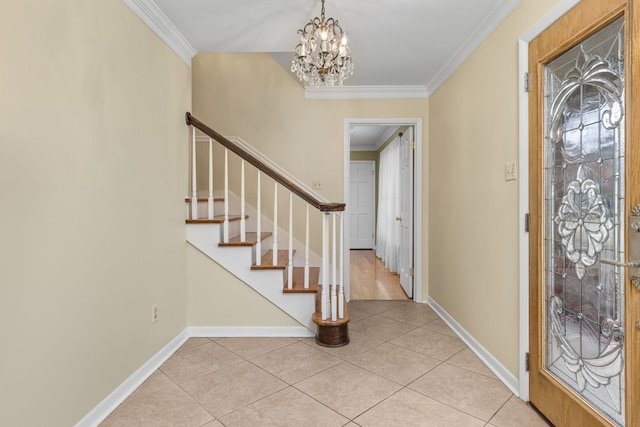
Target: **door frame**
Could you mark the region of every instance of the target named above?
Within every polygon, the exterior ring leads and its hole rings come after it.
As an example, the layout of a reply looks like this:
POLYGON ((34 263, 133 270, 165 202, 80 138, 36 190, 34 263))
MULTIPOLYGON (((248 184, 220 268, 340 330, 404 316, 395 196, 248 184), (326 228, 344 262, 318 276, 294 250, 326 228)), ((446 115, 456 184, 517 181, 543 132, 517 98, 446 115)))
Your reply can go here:
MULTIPOLYGON (((348 213, 350 194, 349 184, 350 170, 350 126, 355 125, 382 125, 413 126, 415 143, 414 158, 414 172, 413 176, 414 186, 414 199, 413 204, 414 222, 413 226, 414 248, 414 296, 413 301, 420 303, 426 303, 426 296, 428 296, 428 275, 424 274, 428 267, 427 248, 423 248, 422 241, 428 241, 428 230, 423 234, 423 222, 428 224, 427 211, 428 200, 423 200, 423 184, 427 189, 428 183, 423 181, 422 167, 424 162, 428 162, 423 150, 423 118, 344 118, 344 158, 343 165, 344 199, 347 204, 346 208, 348 213)), ((343 263, 345 272, 350 272, 350 253, 348 221, 344 221, 343 245, 344 249, 343 263)), ((344 275, 344 289, 346 300, 350 301, 350 278, 348 273, 344 275)))
POLYGON ((581 1, 582 0, 562 0, 553 9, 537 22, 519 38, 518 66, 519 86, 519 156, 518 160, 520 172, 519 190, 519 295, 519 399, 529 402, 529 373, 527 369, 527 356, 529 349, 529 236, 525 229, 525 217, 529 210, 529 157, 528 153, 529 145, 529 119, 528 94, 525 89, 525 77, 529 67, 528 55, 530 42, 581 1))
MULTIPOLYGON (((372 249, 375 250, 376 246, 376 230, 377 223, 376 219, 377 207, 377 203, 376 190, 377 186, 376 161, 374 160, 350 160, 349 165, 350 167, 352 163, 367 164, 371 164, 373 171, 373 178, 372 193, 371 197, 373 204, 371 214, 373 219, 372 224, 372 230, 373 238, 372 249)), ((348 221, 348 216, 345 220, 345 226, 348 221)))

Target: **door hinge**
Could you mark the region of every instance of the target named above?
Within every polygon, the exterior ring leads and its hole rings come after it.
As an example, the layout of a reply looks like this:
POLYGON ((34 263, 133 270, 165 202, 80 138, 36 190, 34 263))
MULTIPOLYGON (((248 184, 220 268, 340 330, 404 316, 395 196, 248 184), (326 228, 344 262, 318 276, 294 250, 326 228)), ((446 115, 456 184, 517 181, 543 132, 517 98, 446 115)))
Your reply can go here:
POLYGON ((528 233, 530 230, 530 223, 529 225, 530 219, 530 214, 528 213, 525 214, 524 223, 524 231, 528 233))
POLYGON ((526 354, 525 352, 525 371, 528 372, 530 371, 530 355, 528 351, 526 354))
POLYGON ((412 140, 410 142, 410 148, 411 150, 415 150, 415 142, 416 141, 412 140))
POLYGON ((529 78, 529 74, 530 73, 526 72, 524 74, 524 90, 527 94, 529 91, 529 83, 530 85, 529 78))
POLYGON ((410 268, 409 271, 409 275, 410 277, 414 277, 414 268, 410 268))

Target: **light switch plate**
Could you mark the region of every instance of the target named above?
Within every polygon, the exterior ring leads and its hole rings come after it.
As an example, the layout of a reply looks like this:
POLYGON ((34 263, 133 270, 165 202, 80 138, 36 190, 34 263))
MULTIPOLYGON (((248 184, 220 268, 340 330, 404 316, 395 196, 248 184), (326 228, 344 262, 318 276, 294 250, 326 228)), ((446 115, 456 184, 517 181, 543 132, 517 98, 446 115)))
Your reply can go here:
POLYGON ((516 180, 517 178, 517 170, 516 161, 510 161, 505 163, 505 180, 507 181, 516 180))

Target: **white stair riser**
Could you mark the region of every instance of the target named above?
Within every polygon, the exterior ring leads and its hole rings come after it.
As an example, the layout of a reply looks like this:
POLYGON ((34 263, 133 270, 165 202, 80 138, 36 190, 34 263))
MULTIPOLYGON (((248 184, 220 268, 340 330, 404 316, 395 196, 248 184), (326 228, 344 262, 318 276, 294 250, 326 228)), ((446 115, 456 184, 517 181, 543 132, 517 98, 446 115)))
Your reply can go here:
MULTIPOLYGON (((299 266, 304 266, 304 245, 294 238, 294 265, 299 266)), ((251 231, 256 230, 256 222, 255 218, 257 213, 253 207, 247 203, 245 207, 248 217, 246 220, 246 230, 251 231)), ((240 212, 240 198, 233 193, 229 191, 229 210, 231 216, 240 212)), ((283 228, 283 224, 279 224, 278 231, 278 243, 279 249, 284 250, 288 249, 288 233, 283 228)), ((205 201, 200 201, 197 206, 198 218, 208 218, 208 203, 205 201)), ((229 224, 229 235, 232 237, 240 234, 240 221, 231 221, 229 224)), ((272 248, 272 238, 268 237, 262 241, 261 250, 261 255, 263 255, 272 248)), ((215 215, 222 215, 224 212, 224 201, 219 200, 214 202, 214 211, 215 215)), ((263 216, 262 223, 262 228, 263 232, 271 232, 273 229, 273 222, 263 216)), ((310 265, 320 265, 322 260, 314 253, 310 252, 310 265)), ((190 217, 190 202, 187 205, 187 217, 190 217)), ((198 197, 207 197, 206 193, 200 192, 198 197)), ((223 195, 216 192, 213 197, 220 197, 223 195)))

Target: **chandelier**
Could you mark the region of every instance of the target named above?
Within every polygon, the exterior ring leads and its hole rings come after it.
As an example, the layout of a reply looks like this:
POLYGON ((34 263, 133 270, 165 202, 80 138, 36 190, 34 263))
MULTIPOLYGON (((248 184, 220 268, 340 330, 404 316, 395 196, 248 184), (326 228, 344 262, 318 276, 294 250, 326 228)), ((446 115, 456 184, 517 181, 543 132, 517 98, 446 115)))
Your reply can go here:
POLYGON ((301 29, 296 32, 300 35, 299 41, 295 48, 295 52, 290 71, 295 72, 300 81, 308 82, 311 86, 329 86, 342 85, 344 80, 353 74, 353 64, 350 50, 347 44, 347 33, 339 26, 338 21, 331 18, 325 20, 325 0, 322 0, 321 16, 313 18, 301 29))

